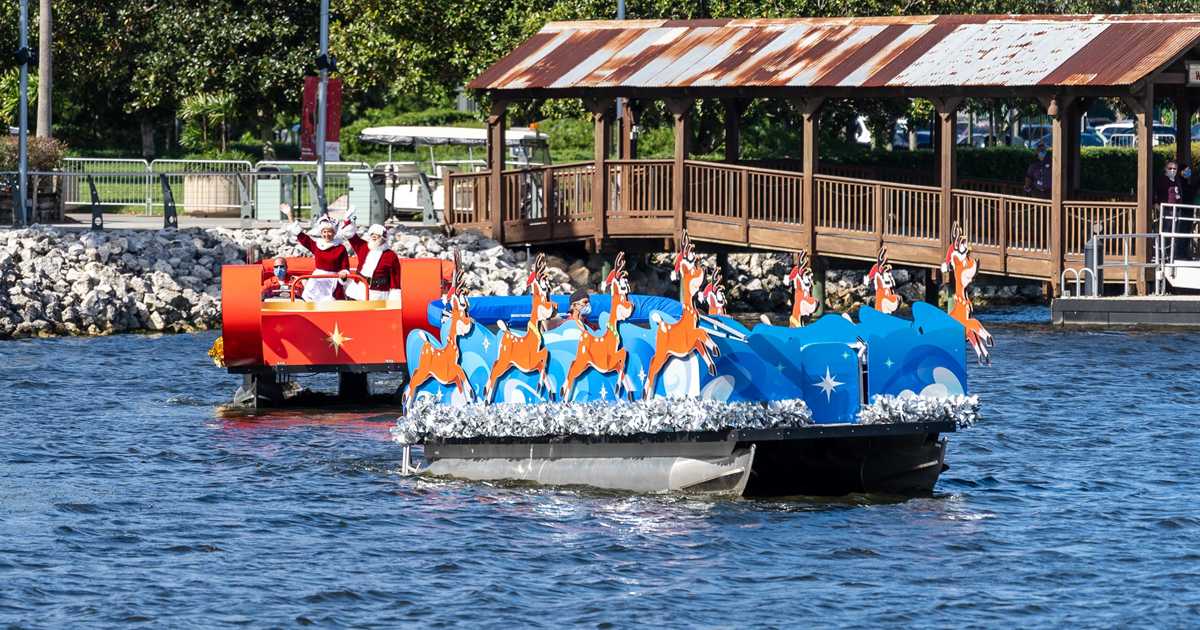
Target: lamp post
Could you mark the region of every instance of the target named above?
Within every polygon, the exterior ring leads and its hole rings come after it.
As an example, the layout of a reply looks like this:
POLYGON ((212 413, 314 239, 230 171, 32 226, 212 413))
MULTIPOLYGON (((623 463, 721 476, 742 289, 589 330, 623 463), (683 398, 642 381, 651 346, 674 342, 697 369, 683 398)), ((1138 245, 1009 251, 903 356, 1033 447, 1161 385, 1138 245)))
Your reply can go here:
POLYGON ((14 216, 21 226, 28 223, 27 205, 28 149, 27 145, 28 127, 28 65, 30 57, 28 46, 28 0, 19 0, 19 40, 17 56, 20 64, 18 120, 19 131, 18 142, 18 177, 15 193, 14 216))
POLYGON ((317 61, 320 79, 318 89, 318 107, 316 131, 317 182, 318 198, 322 204, 321 212, 328 209, 324 207, 325 193, 325 154, 327 103, 327 85, 330 66, 328 52, 328 28, 329 0, 321 0, 320 13, 320 54, 317 61))

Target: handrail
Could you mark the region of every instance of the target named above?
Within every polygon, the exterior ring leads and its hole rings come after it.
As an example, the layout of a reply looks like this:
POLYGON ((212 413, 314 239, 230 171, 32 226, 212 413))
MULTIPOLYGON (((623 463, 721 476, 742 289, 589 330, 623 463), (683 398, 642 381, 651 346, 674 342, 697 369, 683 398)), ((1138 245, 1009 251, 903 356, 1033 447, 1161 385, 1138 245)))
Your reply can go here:
POLYGON ((1066 276, 1067 272, 1072 272, 1075 278, 1075 297, 1080 297, 1082 293, 1082 278, 1088 274, 1092 275, 1094 292, 1092 297, 1096 296, 1095 292, 1098 288, 1098 283, 1096 283, 1096 275, 1089 267, 1073 268, 1069 267, 1064 269, 1060 275, 1060 286, 1066 287, 1066 276))
POLYGON ((888 188, 914 190, 924 192, 940 192, 942 188, 931 186, 926 186, 883 181, 877 180, 866 180, 859 178, 837 176, 819 173, 815 176, 815 180, 833 181, 871 186, 877 184, 888 188))
MULTIPOLYGON (((301 281, 307 279, 343 279, 339 274, 307 274, 296 277, 289 285, 291 301, 295 301, 296 293, 301 281)), ((352 279, 362 283, 369 289, 369 281, 361 275, 355 272, 350 272, 344 279, 352 279)))

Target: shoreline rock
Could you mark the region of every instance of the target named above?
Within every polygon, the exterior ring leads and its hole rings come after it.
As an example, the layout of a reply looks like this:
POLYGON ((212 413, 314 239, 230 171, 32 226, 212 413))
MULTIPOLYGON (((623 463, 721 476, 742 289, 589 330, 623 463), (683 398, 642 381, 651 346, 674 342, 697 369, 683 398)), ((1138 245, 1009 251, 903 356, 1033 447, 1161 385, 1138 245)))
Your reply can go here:
MULTIPOLYGON (((104 335, 123 332, 192 332, 220 327, 220 278, 222 265, 244 262, 247 248, 256 247, 260 257, 308 255, 285 229, 189 228, 178 230, 114 230, 95 232, 36 226, 30 228, 0 230, 0 339, 68 335, 104 335)), ((477 295, 510 295, 524 293, 526 252, 509 250, 495 241, 470 232, 450 237, 426 230, 393 228, 391 246, 402 257, 449 257, 449 250, 461 251, 466 289, 477 295)), ((791 295, 783 280, 791 264, 786 254, 729 254, 725 282, 731 312, 782 312, 790 308, 791 295)), ((583 285, 597 292, 603 270, 611 257, 593 255, 580 259, 560 252, 547 255, 552 291, 567 293, 583 285)), ((669 278, 673 257, 670 253, 630 257, 630 282, 637 293, 675 295, 678 288, 669 278)), ((826 273, 826 309, 852 312, 871 299, 862 281, 865 270, 830 270, 826 273)), ((1040 285, 1008 282, 998 285, 982 283, 973 290, 972 297, 990 301, 1040 301, 1040 285)), ((924 296, 924 270, 896 269, 898 291, 909 302, 924 296)), ((716 256, 705 256, 707 264, 716 267, 716 256)))

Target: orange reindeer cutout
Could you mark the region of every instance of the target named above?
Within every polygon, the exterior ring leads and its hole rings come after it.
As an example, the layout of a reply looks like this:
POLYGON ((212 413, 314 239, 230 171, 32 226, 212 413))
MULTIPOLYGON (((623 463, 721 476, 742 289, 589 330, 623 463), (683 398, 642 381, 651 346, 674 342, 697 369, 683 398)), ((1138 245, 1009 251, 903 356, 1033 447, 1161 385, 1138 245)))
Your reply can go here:
POLYGON ((440 348, 435 346, 432 337, 427 334, 405 395, 405 407, 411 402, 418 388, 426 383, 431 378, 444 385, 453 385, 469 400, 473 398, 473 391, 470 387, 466 373, 459 364, 460 356, 458 344, 458 338, 470 332, 473 322, 469 315, 469 303, 463 292, 463 274, 459 255, 456 249, 454 256, 454 269, 450 285, 443 297, 444 306, 450 311, 443 310, 443 319, 449 319, 450 324, 444 346, 440 348))
POLYGON ((623 347, 619 331, 619 323, 626 320, 632 315, 634 306, 628 297, 630 291, 623 253, 618 253, 613 268, 601 285, 601 291, 608 290, 611 300, 611 308, 606 328, 601 336, 594 335, 582 323, 578 323, 581 333, 575 357, 568 369, 561 393, 561 400, 570 401, 574 382, 590 368, 602 373, 616 372, 618 380, 613 395, 629 392, 625 371, 628 353, 623 347))
POLYGON ((725 309, 727 302, 722 282, 723 278, 722 273, 718 270, 714 270, 712 281, 706 285, 700 295, 701 301, 706 304, 708 309, 707 314, 711 316, 723 316, 727 314, 725 309))
POLYGON ((877 261, 864 279, 864 284, 873 284, 875 295, 875 309, 886 314, 892 314, 898 309, 901 303, 901 297, 895 293, 895 280, 892 274, 892 267, 887 258, 887 247, 881 247, 879 251, 877 261))
POLYGON ((788 324, 792 327, 803 327, 805 319, 817 312, 818 300, 812 295, 814 282, 812 270, 808 263, 807 251, 802 250, 793 255, 793 267, 787 276, 787 280, 793 291, 793 305, 788 324))
POLYGON ((971 317, 972 305, 967 293, 967 288, 978 271, 978 262, 971 257, 969 244, 960 225, 956 221, 952 228, 951 244, 941 267, 944 274, 952 268, 955 281, 954 302, 949 315, 964 325, 966 337, 976 354, 980 365, 990 365, 990 349, 994 344, 994 339, 978 320, 971 317))
POLYGON ((537 372, 538 376, 537 392, 551 391, 547 380, 547 369, 549 365, 549 352, 543 341, 544 323, 556 314, 557 308, 549 296, 549 289, 544 254, 538 254, 526 282, 531 290, 531 311, 525 335, 519 335, 508 329, 504 321, 498 322, 501 332, 498 358, 493 365, 485 390, 485 399, 489 402, 493 401, 496 381, 513 367, 527 373, 537 372))
POLYGON ((656 312, 650 315, 657 329, 654 355, 651 360, 644 391, 644 399, 653 398, 657 377, 670 358, 684 358, 696 351, 705 363, 710 374, 715 374, 716 370, 713 358, 719 355, 717 347, 706 332, 699 327, 699 313, 696 307, 696 297, 703 286, 705 274, 696 257, 694 248, 685 230, 682 239, 680 249, 676 256, 672 278, 680 279, 682 311, 679 321, 667 324, 656 312))

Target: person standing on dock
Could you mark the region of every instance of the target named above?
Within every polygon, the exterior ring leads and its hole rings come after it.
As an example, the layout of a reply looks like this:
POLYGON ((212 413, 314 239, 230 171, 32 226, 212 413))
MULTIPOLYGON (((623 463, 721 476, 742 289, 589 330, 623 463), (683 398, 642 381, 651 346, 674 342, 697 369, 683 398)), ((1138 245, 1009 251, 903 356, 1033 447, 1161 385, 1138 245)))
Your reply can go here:
MULTIPOLYGON (((1154 189, 1154 202, 1157 206, 1161 232, 1170 233, 1191 232, 1192 225, 1193 209, 1183 207, 1163 208, 1161 204, 1187 204, 1191 199, 1192 188, 1185 176, 1179 174, 1177 163, 1173 160, 1167 162, 1164 173, 1156 179, 1154 189)), ((1190 238, 1171 238, 1172 261, 1189 258, 1191 247, 1190 238)))
POLYGON ((310 278, 304 281, 303 300, 310 302, 322 302, 336 300, 344 297, 341 282, 348 276, 350 267, 348 254, 341 240, 336 238, 335 223, 327 216, 323 216, 316 222, 319 238, 315 239, 305 233, 297 221, 288 228, 296 237, 298 242, 312 253, 315 259, 314 275, 332 276, 336 277, 310 278))
POLYGON ((1041 198, 1049 198, 1052 184, 1052 166, 1050 156, 1043 141, 1037 144, 1037 159, 1027 169, 1025 176, 1024 189, 1026 193, 1041 198))
POLYGON ((354 251, 357 259, 357 274, 369 280, 369 288, 360 282, 350 282, 345 290, 348 297, 355 300, 385 300, 398 304, 401 298, 400 275, 400 262, 398 256, 388 246, 386 240, 386 228, 379 223, 368 227, 366 240, 358 236, 356 226, 352 222, 343 228, 342 233, 354 251))

